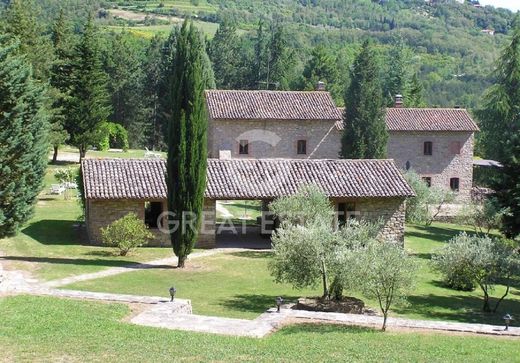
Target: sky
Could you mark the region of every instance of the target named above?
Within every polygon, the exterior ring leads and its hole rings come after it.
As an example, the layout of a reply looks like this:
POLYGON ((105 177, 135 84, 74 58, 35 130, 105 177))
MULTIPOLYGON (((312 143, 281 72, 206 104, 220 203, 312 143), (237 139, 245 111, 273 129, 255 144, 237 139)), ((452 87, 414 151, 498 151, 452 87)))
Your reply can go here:
POLYGON ((492 5, 496 7, 500 7, 507 8, 511 10, 516 11, 520 10, 520 0, 480 0, 480 4, 483 5, 492 5))

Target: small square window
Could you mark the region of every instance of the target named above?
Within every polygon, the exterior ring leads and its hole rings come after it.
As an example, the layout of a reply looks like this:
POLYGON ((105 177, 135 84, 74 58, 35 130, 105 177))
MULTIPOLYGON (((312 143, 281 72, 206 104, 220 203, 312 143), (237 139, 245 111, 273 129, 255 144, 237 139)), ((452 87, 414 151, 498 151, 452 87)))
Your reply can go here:
POLYGON ((422 177, 422 179, 427 186, 430 187, 431 187, 432 178, 430 177, 422 177))
POLYGON ((306 141, 307 140, 298 140, 297 143, 297 154, 302 155, 303 153, 303 155, 307 154, 306 141))
POLYGON ((458 192, 459 190, 459 178, 451 178, 450 181, 450 187, 452 191, 454 191, 458 192))
POLYGON ((424 155, 432 156, 432 151, 433 147, 432 142, 428 141, 426 142, 424 142, 424 155))
POLYGON ((239 143, 239 154, 244 155, 250 154, 249 153, 249 145, 248 140, 240 140, 239 143))
POLYGON ((453 141, 451 144, 451 150, 452 154, 459 155, 461 152, 461 143, 458 141, 453 141))

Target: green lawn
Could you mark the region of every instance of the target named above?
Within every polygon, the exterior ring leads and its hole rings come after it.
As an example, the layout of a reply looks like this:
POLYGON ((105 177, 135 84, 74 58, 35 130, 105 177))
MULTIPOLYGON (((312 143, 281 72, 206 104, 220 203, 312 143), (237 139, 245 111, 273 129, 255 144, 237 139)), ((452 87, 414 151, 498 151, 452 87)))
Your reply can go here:
MULTIPOLYGON (((297 291, 288 286, 274 283, 267 269, 270 254, 244 252, 227 255, 216 255, 188 262, 189 269, 185 271, 173 269, 168 270, 160 269, 142 271, 74 284, 67 287, 74 289, 150 295, 165 295, 168 287, 173 283, 178 289, 179 297, 191 299, 193 304, 195 313, 233 317, 254 318, 273 304, 274 298, 279 295, 293 301, 301 296, 320 295, 319 285, 315 290, 297 291)), ((417 285, 409 299, 410 305, 403 307, 394 306, 393 315, 422 319, 452 320, 466 322, 503 324, 501 317, 506 311, 520 317, 520 290, 513 289, 508 299, 497 314, 485 314, 480 311, 482 302, 479 289, 472 292, 460 292, 443 287, 440 276, 432 271, 429 263, 430 253, 441 246, 452 237, 465 229, 449 224, 435 224, 429 227, 413 226, 406 229, 406 247, 413 255, 420 268, 417 274, 417 285)), ((494 296, 499 296, 504 288, 499 286, 494 292, 494 296)), ((367 300, 368 306, 377 307, 376 302, 367 300)), ((356 296, 355 292, 346 293, 356 296)))
MULTIPOLYGON (((125 152, 107 151, 99 151, 89 150, 87 153, 87 157, 92 158, 144 158, 145 154, 145 150, 134 149, 130 149, 125 152)), ((79 161, 79 153, 78 149, 70 146, 66 146, 62 148, 61 147, 60 152, 71 154, 77 154, 78 159, 79 161)), ((160 154, 165 157, 167 153, 155 152, 160 154)))
POLYGON ((94 272, 109 267, 126 265, 135 262, 140 262, 172 256, 173 252, 168 248, 142 248, 126 257, 120 257, 113 254, 113 250, 108 248, 88 245, 84 229, 76 228, 77 218, 81 213, 77 199, 65 200, 63 196, 47 195, 50 185, 56 182, 53 175, 53 171, 60 166, 49 166, 45 181, 45 187, 36 206, 35 215, 27 225, 23 227, 17 236, 0 240, 0 249, 3 254, 3 258, 14 267, 31 271, 36 277, 46 280, 54 279, 82 273, 94 272))
MULTIPOLYGON (((237 200, 235 201, 228 201, 223 203, 222 206, 227 209, 229 213, 233 215, 231 219, 232 222, 241 225, 245 221, 249 225, 257 225, 257 217, 261 216, 261 201, 247 200, 237 200)), ((222 213, 217 210, 217 222, 223 222, 225 219, 228 223, 230 218, 224 218, 222 213)))
POLYGON ((484 362, 517 361, 520 354, 520 345, 517 340, 484 337, 392 332, 383 333, 369 329, 329 325, 299 325, 289 326, 263 339, 241 338, 167 330, 137 326, 121 320, 130 313, 126 305, 85 302, 52 298, 18 296, 0 299, 0 313, 2 317, 0 332, 1 361, 31 362, 35 361, 94 362, 148 362, 171 361, 206 362, 210 361, 227 362, 286 362, 290 361, 307 362, 460 362, 484 362))

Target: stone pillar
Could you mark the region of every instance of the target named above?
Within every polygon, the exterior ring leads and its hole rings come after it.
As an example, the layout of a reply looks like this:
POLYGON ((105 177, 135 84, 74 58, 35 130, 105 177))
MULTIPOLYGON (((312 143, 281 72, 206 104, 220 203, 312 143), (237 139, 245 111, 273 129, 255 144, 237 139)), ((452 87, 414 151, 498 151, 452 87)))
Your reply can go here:
POLYGON ((216 201, 214 200, 205 199, 203 207, 203 218, 199 235, 198 240, 195 246, 197 248, 216 248, 216 201))

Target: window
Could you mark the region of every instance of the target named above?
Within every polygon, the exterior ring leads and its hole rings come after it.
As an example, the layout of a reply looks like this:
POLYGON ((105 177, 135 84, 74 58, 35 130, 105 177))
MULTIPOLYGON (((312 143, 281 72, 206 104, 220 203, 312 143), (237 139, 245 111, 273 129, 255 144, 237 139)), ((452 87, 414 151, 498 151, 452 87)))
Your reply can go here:
POLYGON ((450 146, 450 147, 452 154, 459 155, 461 151, 461 143, 458 141, 453 141, 450 146))
POLYGON ((432 142, 428 141, 426 142, 424 142, 424 155, 428 155, 428 156, 432 155, 432 149, 433 147, 432 142))
POLYGON ((459 192, 459 178, 451 178, 450 181, 450 186, 451 190, 459 192))
POLYGON ((297 143, 297 154, 301 155, 303 154, 307 154, 306 141, 307 140, 298 140, 297 143))
POLYGON ((346 223, 347 219, 355 219, 356 217, 357 212, 356 211, 356 207, 355 203, 349 202, 345 202, 347 203, 339 203, 338 206, 338 219, 339 225, 343 225, 346 223))
POLYGON ((150 228, 158 228, 160 223, 159 218, 163 211, 163 209, 162 202, 145 202, 145 224, 150 228))
POLYGON ((239 154, 244 155, 250 154, 249 153, 249 145, 248 140, 240 140, 239 143, 239 154))
POLYGON ((422 179, 428 187, 431 187, 431 181, 432 181, 431 177, 422 177, 422 179))

